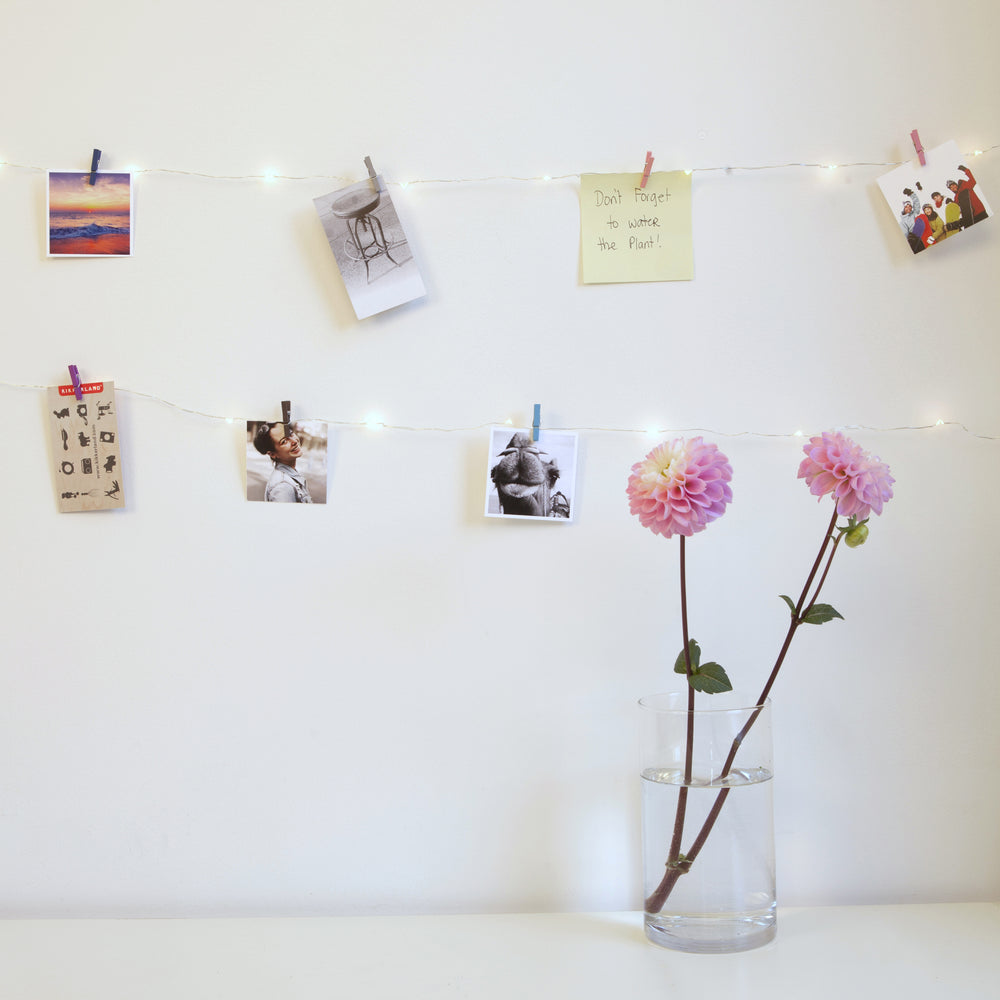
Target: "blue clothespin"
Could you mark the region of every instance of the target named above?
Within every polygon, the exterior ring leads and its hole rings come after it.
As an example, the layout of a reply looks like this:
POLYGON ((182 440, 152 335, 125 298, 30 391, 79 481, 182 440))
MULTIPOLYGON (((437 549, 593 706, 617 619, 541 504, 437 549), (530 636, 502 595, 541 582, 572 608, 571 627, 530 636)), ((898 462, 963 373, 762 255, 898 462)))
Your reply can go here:
POLYGON ((96 183, 96 178, 99 162, 102 154, 101 150, 94 148, 92 156, 92 160, 90 172, 89 184, 93 187, 96 183))
POLYGON ((68 367, 74 390, 74 394, 77 401, 83 401, 83 396, 81 386, 81 382, 78 367, 75 365, 69 365, 68 367))
POLYGON ((539 438, 540 416, 540 404, 534 403, 532 431, 532 441, 537 442, 539 438))

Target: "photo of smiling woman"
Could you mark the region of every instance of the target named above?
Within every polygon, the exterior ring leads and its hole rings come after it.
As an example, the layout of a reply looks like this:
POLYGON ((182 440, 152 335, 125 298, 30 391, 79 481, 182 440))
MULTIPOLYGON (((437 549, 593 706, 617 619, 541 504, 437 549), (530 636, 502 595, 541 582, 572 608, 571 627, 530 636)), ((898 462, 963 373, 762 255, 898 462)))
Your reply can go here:
POLYGON ((302 421, 287 425, 280 422, 247 421, 247 500, 284 503, 326 503, 327 424, 317 421, 302 421))

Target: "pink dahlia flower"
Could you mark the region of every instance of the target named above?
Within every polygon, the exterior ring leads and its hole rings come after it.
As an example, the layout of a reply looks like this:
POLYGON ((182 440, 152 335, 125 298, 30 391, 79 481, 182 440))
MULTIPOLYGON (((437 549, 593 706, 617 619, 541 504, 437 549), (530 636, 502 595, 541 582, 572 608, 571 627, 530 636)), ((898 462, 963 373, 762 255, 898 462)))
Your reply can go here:
POLYGON ((638 517, 641 524, 656 533, 669 538, 676 534, 690 536, 702 530, 712 521, 721 516, 733 498, 729 484, 733 472, 727 458, 714 444, 705 443, 700 436, 689 440, 677 439, 657 445, 644 459, 633 466, 627 487, 630 511, 638 517))
POLYGON ((798 477, 805 479, 811 493, 819 498, 833 492, 838 515, 864 520, 873 513, 881 514, 884 503, 893 497, 892 485, 895 481, 886 464, 871 456, 852 440, 838 432, 825 432, 820 436, 812 437, 803 449, 807 457, 800 464, 798 477))

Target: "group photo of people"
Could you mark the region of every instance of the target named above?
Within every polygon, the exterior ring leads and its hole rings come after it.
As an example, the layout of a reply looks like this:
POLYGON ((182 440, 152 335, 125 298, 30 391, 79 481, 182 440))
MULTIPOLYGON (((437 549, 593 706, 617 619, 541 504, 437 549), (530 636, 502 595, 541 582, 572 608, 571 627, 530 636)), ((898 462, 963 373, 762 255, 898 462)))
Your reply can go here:
POLYGON ((991 212, 972 171, 963 160, 953 141, 925 154, 926 164, 915 168, 908 163, 880 179, 879 184, 887 200, 896 213, 900 226, 912 253, 918 253, 959 233, 988 218, 991 212))

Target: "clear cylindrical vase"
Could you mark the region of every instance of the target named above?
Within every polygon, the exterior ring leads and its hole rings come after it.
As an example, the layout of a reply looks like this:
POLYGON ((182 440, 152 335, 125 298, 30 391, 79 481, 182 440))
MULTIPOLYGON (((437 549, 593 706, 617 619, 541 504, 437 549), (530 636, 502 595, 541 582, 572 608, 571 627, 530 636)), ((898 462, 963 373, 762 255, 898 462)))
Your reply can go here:
POLYGON ((640 699, 641 723, 642 850, 646 937, 654 943, 685 952, 724 953, 751 949, 769 942, 776 934, 776 909, 773 819, 773 774, 770 700, 755 706, 753 698, 730 692, 714 695, 696 694, 696 709, 689 712, 687 694, 657 694, 640 699))

